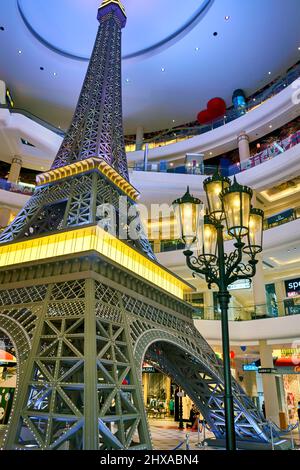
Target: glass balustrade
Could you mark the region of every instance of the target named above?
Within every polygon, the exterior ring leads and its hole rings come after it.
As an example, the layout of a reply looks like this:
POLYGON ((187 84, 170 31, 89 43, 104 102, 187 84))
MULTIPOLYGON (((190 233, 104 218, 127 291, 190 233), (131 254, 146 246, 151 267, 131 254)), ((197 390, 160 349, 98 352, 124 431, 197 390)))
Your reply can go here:
MULTIPOLYGON (((279 93, 300 77, 300 64, 298 63, 287 72, 285 76, 280 78, 265 89, 249 98, 246 106, 243 110, 232 108, 227 109, 225 115, 205 125, 192 125, 184 127, 178 127, 162 132, 150 139, 145 139, 142 149, 144 150, 146 144, 148 144, 148 148, 151 149, 165 146, 180 142, 205 133, 222 126, 230 122, 255 109, 271 98, 279 93)), ((135 150, 135 145, 132 143, 127 146, 126 151, 130 152, 135 150)))
MULTIPOLYGON (((245 306, 246 307, 235 307, 229 306, 229 321, 244 321, 275 318, 300 314, 300 297, 292 299, 286 299, 279 302, 275 302, 271 305, 266 304, 245 306)), ((221 320, 221 313, 218 307, 214 307, 198 306, 192 303, 194 310, 193 318, 196 320, 221 320)), ((186 300, 189 301, 188 297, 186 300)))
POLYGON ((247 160, 223 168, 219 166, 207 164, 204 162, 200 164, 195 163, 194 166, 192 163, 184 164, 178 164, 166 161, 151 162, 146 165, 142 162, 138 162, 128 166, 135 171, 145 171, 156 172, 173 173, 199 175, 212 175, 217 171, 223 176, 232 176, 257 166, 265 162, 281 155, 288 150, 300 143, 300 129, 294 133, 282 140, 276 140, 268 147, 262 151, 252 156, 247 160))
POLYGON ((20 182, 21 183, 11 183, 4 179, 0 179, 0 190, 3 190, 15 193, 23 194, 24 195, 31 196, 35 190, 35 186, 20 182))

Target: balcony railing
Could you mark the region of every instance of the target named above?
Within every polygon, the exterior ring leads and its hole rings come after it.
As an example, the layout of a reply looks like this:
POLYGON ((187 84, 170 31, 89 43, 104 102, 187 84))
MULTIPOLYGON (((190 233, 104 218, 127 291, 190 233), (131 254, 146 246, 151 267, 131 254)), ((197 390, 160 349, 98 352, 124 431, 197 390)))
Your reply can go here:
MULTIPOLYGON (((226 110, 225 115, 209 123, 204 125, 185 127, 179 127, 162 131, 161 133, 150 139, 145 139, 144 141, 143 150, 148 143, 149 149, 165 146, 183 141, 210 131, 226 124, 253 110, 268 100, 282 91, 300 76, 300 64, 298 63, 286 73, 286 75, 280 78, 268 87, 259 93, 249 98, 245 108, 237 110, 233 107, 226 110)), ((127 147, 127 152, 135 151, 135 145, 130 143, 127 147)))
MULTIPOLYGON (((300 314, 300 298, 298 304, 296 299, 288 299, 278 302, 273 302, 269 304, 265 304, 242 307, 229 307, 229 321, 246 321, 253 320, 274 318, 286 316, 296 315, 300 314)), ((221 320, 221 313, 217 307, 207 307, 195 305, 193 317, 194 319, 207 320, 221 320)))
POLYGON ((135 171, 143 171, 158 172, 183 174, 202 175, 211 175, 218 171, 224 176, 232 176, 259 165, 278 156, 283 154, 286 151, 300 143, 300 130, 299 130, 282 140, 275 141, 267 148, 251 157, 247 160, 226 167, 222 167, 215 165, 211 165, 204 163, 187 163, 186 165, 180 164, 177 165, 172 162, 162 161, 149 163, 145 166, 142 162, 135 162, 131 168, 135 171))
POLYGON ((34 193, 35 187, 34 185, 29 185, 25 183, 11 183, 4 179, 0 179, 0 189, 3 190, 15 193, 17 193, 25 195, 30 196, 34 193))

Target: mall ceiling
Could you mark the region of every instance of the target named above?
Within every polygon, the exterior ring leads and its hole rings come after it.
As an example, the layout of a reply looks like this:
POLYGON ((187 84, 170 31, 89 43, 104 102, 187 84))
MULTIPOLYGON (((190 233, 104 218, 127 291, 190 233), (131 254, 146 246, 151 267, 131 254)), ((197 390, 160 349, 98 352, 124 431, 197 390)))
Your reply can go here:
MULTIPOLYGON (((172 127, 194 120, 197 112, 205 107, 208 100, 215 96, 222 96, 230 106, 233 89, 242 88, 249 94, 259 89, 271 81, 300 59, 300 39, 299 34, 300 0, 187 0, 183 2, 171 0, 123 0, 129 20, 123 34, 123 96, 126 133, 134 133, 139 124, 149 131, 172 127)), ((54 124, 63 128, 67 127, 73 113, 87 67, 97 30, 96 12, 100 0, 9 0, 1 0, 0 39, 0 79, 6 81, 11 90, 17 107, 23 108, 54 124)))

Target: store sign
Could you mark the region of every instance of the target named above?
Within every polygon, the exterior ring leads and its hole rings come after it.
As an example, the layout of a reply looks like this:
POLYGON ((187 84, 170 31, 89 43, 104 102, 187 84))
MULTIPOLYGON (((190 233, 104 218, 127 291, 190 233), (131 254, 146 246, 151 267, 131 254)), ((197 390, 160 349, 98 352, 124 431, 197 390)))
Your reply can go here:
POLYGON ((293 209, 288 209, 290 210, 287 210, 275 215, 268 218, 267 219, 267 224, 270 225, 278 223, 293 216, 294 212, 293 209))
POLYGON ((300 294, 300 278, 295 278, 297 279, 293 279, 286 281, 285 282, 286 296, 288 297, 292 297, 299 296, 300 294))
POLYGON ((143 362, 142 368, 142 372, 145 373, 153 373, 157 372, 155 368, 149 364, 145 362, 143 362))
POLYGON ((277 369, 275 368, 264 368, 260 367, 259 369, 258 367, 258 372, 261 374, 275 374, 277 373, 277 369))
POLYGON ((228 290, 249 289, 251 288, 251 280, 249 279, 240 279, 242 280, 238 280, 228 286, 228 290))
POLYGON ((243 371, 258 371, 259 367, 254 363, 252 365, 252 363, 250 364, 244 364, 243 367, 243 371))

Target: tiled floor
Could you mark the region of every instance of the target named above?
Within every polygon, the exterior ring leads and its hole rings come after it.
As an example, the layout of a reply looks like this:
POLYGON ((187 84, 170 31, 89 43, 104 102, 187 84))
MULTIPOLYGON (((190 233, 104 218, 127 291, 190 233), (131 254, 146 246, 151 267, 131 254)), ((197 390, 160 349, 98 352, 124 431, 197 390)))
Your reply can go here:
MULTIPOLYGON (((180 448, 180 450, 186 450, 186 438, 187 434, 191 450, 194 450, 198 448, 197 446, 198 442, 201 442, 203 438, 203 434, 198 436, 197 430, 196 433, 190 429, 180 430, 178 428, 178 424, 172 420, 164 419, 149 419, 152 440, 154 449, 159 450, 174 450, 180 443, 184 443, 180 448)), ((206 437, 212 437, 211 433, 206 432, 206 437)), ((208 450, 207 447, 203 449, 208 450)))

